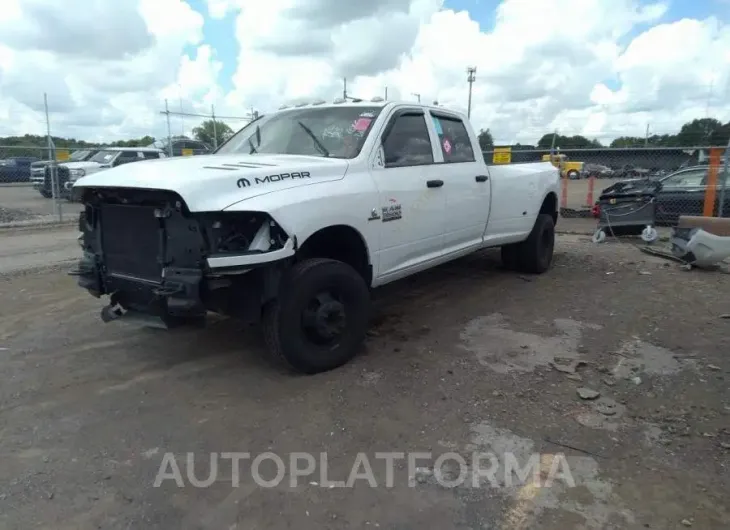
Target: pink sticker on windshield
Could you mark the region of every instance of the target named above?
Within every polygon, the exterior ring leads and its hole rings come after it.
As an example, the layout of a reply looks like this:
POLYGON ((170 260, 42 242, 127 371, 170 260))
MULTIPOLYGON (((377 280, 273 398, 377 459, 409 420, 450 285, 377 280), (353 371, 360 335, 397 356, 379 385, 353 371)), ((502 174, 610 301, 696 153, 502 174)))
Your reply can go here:
POLYGON ((371 118, 359 118, 353 125, 354 130, 357 131, 363 131, 367 130, 367 129, 370 124, 372 120, 371 118))
POLYGON ((451 152, 452 148, 451 144, 448 139, 445 139, 443 142, 443 148, 444 150, 447 154, 451 152))

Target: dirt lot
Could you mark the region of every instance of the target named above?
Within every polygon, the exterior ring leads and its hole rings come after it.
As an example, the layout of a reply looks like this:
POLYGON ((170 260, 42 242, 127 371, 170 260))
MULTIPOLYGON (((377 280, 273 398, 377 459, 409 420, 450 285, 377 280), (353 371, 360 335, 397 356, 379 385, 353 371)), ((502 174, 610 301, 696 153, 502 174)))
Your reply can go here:
MULTIPOLYGON (((53 200, 44 198, 29 185, 6 185, 0 185, 0 225, 7 223, 38 221, 48 221, 57 219, 54 209, 53 200)), ((63 215, 66 219, 78 218, 78 214, 81 210, 80 205, 61 198, 58 203, 63 215)))
MULTIPOLYGON (((266 362, 259 334, 224 320, 213 320, 207 329, 172 333, 99 322, 100 302, 79 291, 61 269, 6 275, 0 282, 0 528, 107 529, 148 528, 253 529, 529 529, 730 528, 730 397, 728 393, 730 330, 730 275, 687 271, 642 254, 629 244, 593 246, 581 236, 560 237, 554 270, 542 277, 525 277, 501 271, 495 251, 473 256, 386 288, 377 295, 374 327, 363 354, 342 369, 314 377, 292 376, 266 362), (296 451, 317 454, 317 470, 291 487, 290 474, 274 488, 256 486, 249 462, 240 462, 240 484, 234 488, 231 461, 218 460, 219 471, 209 488, 191 485, 211 474, 210 453, 247 452, 253 457, 270 451, 284 459, 296 451), (441 476, 430 469, 439 454, 457 453, 470 463, 473 453, 515 456, 519 462, 539 453, 539 475, 509 484, 498 471, 496 483, 474 474, 451 488, 443 480, 458 475, 451 464, 441 476), (396 459, 391 487, 376 452, 432 453, 414 468, 396 459), (367 456, 377 483, 357 479, 352 487, 330 487, 325 481, 347 481, 360 452, 367 456), (562 453, 574 483, 557 478, 550 486, 540 479, 562 453), (180 466, 184 488, 170 478, 153 487, 165 459, 180 466), (320 452, 327 457, 327 477, 321 477, 320 452), (194 457, 195 473, 186 465, 186 453, 194 457)), ((272 481, 277 471, 272 462, 260 468, 264 479, 272 481)))

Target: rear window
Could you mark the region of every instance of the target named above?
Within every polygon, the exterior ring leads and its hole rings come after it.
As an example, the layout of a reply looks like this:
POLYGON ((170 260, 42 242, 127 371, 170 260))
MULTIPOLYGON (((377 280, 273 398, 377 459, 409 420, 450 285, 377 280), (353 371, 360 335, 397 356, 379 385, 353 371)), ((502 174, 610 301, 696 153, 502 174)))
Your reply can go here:
POLYGON ((434 126, 438 136, 445 163, 474 162, 475 156, 469 135, 463 122, 459 118, 441 115, 432 115, 434 126))

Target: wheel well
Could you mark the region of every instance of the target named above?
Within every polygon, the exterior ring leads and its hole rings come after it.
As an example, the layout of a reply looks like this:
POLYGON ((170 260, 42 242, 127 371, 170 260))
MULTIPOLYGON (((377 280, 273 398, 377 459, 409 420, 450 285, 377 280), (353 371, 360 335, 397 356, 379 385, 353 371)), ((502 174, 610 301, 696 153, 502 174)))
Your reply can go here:
POLYGON ((361 234, 355 229, 346 225, 334 225, 320 230, 311 235, 302 245, 297 253, 297 259, 301 260, 313 258, 327 258, 336 260, 346 263, 354 268, 363 278, 369 287, 372 280, 372 269, 369 259, 367 247, 361 234))
POLYGON ((545 198, 541 206, 539 213, 542 214, 548 214, 552 216, 554 224, 557 224, 558 217, 557 204, 557 196, 554 192, 550 192, 545 198))

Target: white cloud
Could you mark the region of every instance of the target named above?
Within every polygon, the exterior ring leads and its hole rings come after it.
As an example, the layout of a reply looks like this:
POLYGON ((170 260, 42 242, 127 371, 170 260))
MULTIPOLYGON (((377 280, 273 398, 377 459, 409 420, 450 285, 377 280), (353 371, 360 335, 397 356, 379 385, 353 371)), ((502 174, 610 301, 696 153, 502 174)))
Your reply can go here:
POLYGON ((214 103, 218 114, 243 115, 252 107, 269 112, 285 101, 306 97, 330 99, 342 94, 342 76, 348 77, 348 93, 362 97, 382 96, 387 86, 389 98, 415 99, 413 93, 421 94, 423 101, 464 109, 467 101, 466 66, 477 66, 471 118, 477 128, 490 128, 500 142, 534 143, 543 133, 556 129, 565 134, 583 134, 604 139, 624 134, 642 134, 648 122, 653 132, 674 132, 688 119, 710 115, 730 121, 730 108, 723 104, 730 93, 730 28, 720 16, 701 20, 689 18, 667 23, 668 3, 631 0, 503 0, 496 10, 494 27, 487 33, 468 13, 443 9, 442 0, 371 0, 365 3, 338 0, 207 0, 207 12, 197 13, 183 0, 67 0, 63 4, 49 0, 6 0, 0 15, 0 135, 44 131, 43 92, 48 94, 54 132, 80 138, 108 139, 164 133, 164 118, 159 113, 166 97, 176 110, 181 97, 187 110, 207 112, 214 103), (204 17, 222 19, 232 13, 240 52, 232 79, 222 80, 223 62, 210 43, 203 42, 204 17), (233 85, 227 93, 220 86, 233 85))

